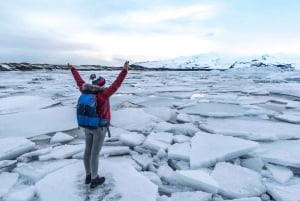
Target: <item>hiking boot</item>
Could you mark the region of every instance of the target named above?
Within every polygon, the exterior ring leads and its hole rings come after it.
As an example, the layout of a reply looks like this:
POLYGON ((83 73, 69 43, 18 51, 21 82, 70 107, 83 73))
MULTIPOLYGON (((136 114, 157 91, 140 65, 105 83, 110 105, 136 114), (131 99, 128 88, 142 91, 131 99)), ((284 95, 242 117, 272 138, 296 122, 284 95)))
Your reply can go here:
POLYGON ((101 177, 97 176, 96 178, 91 180, 90 188, 94 188, 99 185, 103 184, 105 181, 105 177, 101 177))
POLYGON ((85 180, 85 184, 87 184, 91 183, 91 174, 90 174, 88 175, 87 175, 85 180))

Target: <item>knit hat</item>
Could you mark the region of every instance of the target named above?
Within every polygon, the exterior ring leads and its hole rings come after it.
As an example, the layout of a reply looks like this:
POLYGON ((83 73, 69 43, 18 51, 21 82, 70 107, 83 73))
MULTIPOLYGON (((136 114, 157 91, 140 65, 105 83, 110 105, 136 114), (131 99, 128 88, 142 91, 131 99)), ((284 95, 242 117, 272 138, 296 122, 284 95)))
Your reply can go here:
POLYGON ((91 80, 95 80, 96 76, 96 74, 91 74, 89 78, 91 80))
POLYGON ((105 85, 105 78, 104 78, 100 76, 98 78, 92 81, 93 86, 94 85, 98 85, 101 86, 105 85))

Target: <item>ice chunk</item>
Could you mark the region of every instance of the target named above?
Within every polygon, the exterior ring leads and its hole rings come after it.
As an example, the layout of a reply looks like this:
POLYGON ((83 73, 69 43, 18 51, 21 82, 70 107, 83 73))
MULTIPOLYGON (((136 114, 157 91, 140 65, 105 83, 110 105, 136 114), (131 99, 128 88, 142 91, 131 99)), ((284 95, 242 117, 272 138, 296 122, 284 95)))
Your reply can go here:
POLYGON ((156 123, 158 124, 154 125, 154 131, 159 132, 170 132, 176 135, 177 134, 182 134, 190 136, 193 136, 199 129, 195 127, 192 123, 178 124, 173 124, 165 122, 160 122, 162 123, 156 123))
POLYGON ((283 185, 272 183, 266 183, 267 189, 268 189, 268 193, 277 201, 296 201, 300 200, 300 181, 298 180, 297 182, 287 185, 283 185))
POLYGON ((216 182, 209 174, 202 170, 180 170, 175 172, 180 183, 180 184, 192 187, 192 188, 202 190, 211 193, 217 193, 219 188, 218 184, 216 182))
POLYGON ((17 160, 4 160, 0 161, 0 168, 8 167, 9 166, 13 165, 17 163, 17 160))
POLYGON ((190 141, 190 137, 183 135, 175 135, 173 138, 173 140, 175 143, 179 143, 188 142, 190 141))
POLYGON ((157 171, 158 176, 164 181, 171 184, 180 184, 180 181, 178 179, 178 175, 166 164, 164 165, 159 167, 157 171))
MULTIPOLYGON (((89 192, 88 196, 97 199, 103 200, 104 197, 119 197, 123 201, 156 201, 156 197, 158 192, 157 186, 151 182, 145 177, 136 171, 133 167, 126 163, 112 162, 103 160, 101 164, 101 174, 110 180, 105 182, 103 188, 108 185, 110 189, 108 192, 100 191, 93 191, 89 192), (133 180, 135 185, 131 185, 133 180), (112 182, 110 185, 109 181, 112 182)), ((85 192, 84 181, 84 171, 82 167, 82 162, 78 162, 56 171, 48 175, 43 179, 39 181, 36 185, 37 192, 41 200, 45 201, 60 200, 85 200, 87 195, 85 192), (62 190, 61 185, 65 188, 62 190)))
POLYGON ((273 177, 274 180, 282 184, 284 184, 293 177, 293 173, 290 169, 286 167, 273 165, 271 164, 267 164, 266 167, 271 173, 273 177))
POLYGON ((76 108, 69 106, 62 106, 60 107, 56 107, 45 109, 15 113, 17 114, 0 115, 0 120, 1 124, 0 129, 1 137, 11 136, 15 136, 30 137, 43 134, 59 131, 68 130, 73 129, 78 127, 76 119, 76 108))
POLYGON ((19 189, 13 192, 8 193, 4 198, 5 201, 30 201, 34 200, 35 194, 35 186, 27 186, 20 189, 19 189))
POLYGON ((19 175, 16 173, 12 173, 2 172, 4 173, 0 173, 0 198, 9 192, 9 191, 16 183, 18 179, 19 175))
POLYGON ((132 159, 136 161, 143 169, 144 171, 152 162, 152 158, 146 154, 133 154, 132 157, 132 159))
POLYGON ((283 114, 279 115, 273 117, 279 120, 291 123, 300 124, 300 115, 292 114, 283 114))
POLYGON ((160 196, 159 194, 157 200, 158 201, 173 201, 172 198, 165 195, 160 196))
POLYGON ((143 143, 146 137, 144 135, 133 132, 129 134, 121 134, 119 138, 119 139, 122 143, 122 144, 132 147, 139 145, 143 143))
POLYGON ((176 143, 172 145, 168 148, 168 157, 169 159, 184 160, 190 160, 190 149, 191 151, 190 143, 188 142, 184 143, 176 143))
POLYGON ((167 158, 167 154, 165 150, 163 149, 161 149, 157 152, 157 156, 160 158, 167 158))
POLYGON ((156 122, 160 121, 158 118, 145 112, 144 111, 143 109, 139 108, 126 108, 128 109, 124 109, 112 112, 112 116, 114 116, 114 118, 112 118, 111 123, 112 125, 117 127, 132 131, 142 131, 149 126, 154 122, 156 122))
POLYGON ((171 144, 173 140, 173 134, 168 132, 151 132, 147 137, 147 139, 150 139, 160 141, 164 143, 171 144))
POLYGON ((237 198, 256 197, 266 192, 266 189, 262 181, 261 175, 256 172, 249 169, 237 165, 233 165, 229 163, 221 162, 216 165, 211 175, 216 181, 220 187, 220 194, 229 198, 237 198))
POLYGON ((267 121, 268 120, 253 120, 231 119, 207 119, 207 122, 204 124, 199 124, 200 128, 212 133, 216 133, 225 135, 234 136, 240 137, 252 140, 270 141, 274 140, 287 139, 296 139, 300 138, 299 131, 299 125, 296 125, 288 123, 267 121))
POLYGON ((264 161, 284 166, 288 166, 293 167, 300 168, 300 140, 284 140, 282 141, 273 142, 265 143, 260 143, 260 144, 259 148, 250 153, 252 156, 261 157, 264 161))
POLYGON ((144 142, 143 145, 145 147, 153 150, 158 151, 161 149, 167 150, 170 145, 170 144, 165 143, 160 141, 147 138, 144 142))
POLYGON ((100 156, 109 156, 124 155, 129 153, 129 147, 125 146, 103 146, 100 152, 100 156))
POLYGON ((211 201, 212 199, 212 194, 200 191, 194 191, 192 192, 180 192, 172 193, 172 197, 171 195, 173 201, 194 201, 198 200, 205 201, 211 201))
POLYGON ((253 157, 253 158, 242 159, 241 162, 241 166, 251 169, 257 172, 261 172, 263 167, 264 167, 264 163, 262 159, 257 157, 253 157))
POLYGON ((64 143, 70 141, 74 139, 75 138, 71 136, 62 132, 58 132, 51 138, 50 143, 53 144, 60 143, 64 143))
POLYGON ((242 198, 238 199, 226 200, 224 201, 260 201, 262 200, 258 197, 253 197, 249 198, 242 198))
POLYGON ((143 110, 147 113, 157 117, 158 118, 162 121, 171 121, 175 115, 175 110, 173 109, 171 109, 167 107, 149 107, 147 108, 143 108, 143 110))
POLYGON ((46 154, 42 155, 39 156, 39 160, 44 161, 42 160, 60 159, 68 158, 75 154, 83 151, 84 149, 84 145, 82 144, 78 144, 80 145, 64 145, 55 147, 51 152, 46 154))
POLYGON ((178 122, 187 123, 192 121, 191 117, 187 114, 185 113, 180 113, 177 115, 177 119, 176 119, 178 122))
POLYGON ((79 160, 71 159, 65 159, 61 160, 43 161, 36 161, 28 163, 19 163, 17 169, 16 167, 13 171, 26 178, 26 179, 35 183, 36 182, 47 175, 48 174, 55 171, 56 170, 71 164, 78 161, 79 160))
POLYGON ((102 162, 102 160, 114 162, 118 162, 127 163, 131 165, 132 167, 138 171, 142 171, 142 167, 134 160, 129 156, 115 156, 111 157, 105 158, 100 158, 100 160, 99 164, 103 163, 102 162))
POLYGON ((162 182, 158 176, 158 175, 155 174, 155 173, 147 171, 142 172, 140 173, 146 177, 155 184, 159 186, 160 185, 162 185, 162 182))
POLYGON ((52 151, 52 146, 48 147, 34 151, 27 153, 24 154, 18 157, 17 160, 21 162, 26 162, 30 161, 30 158, 37 157, 41 155, 46 154, 52 151))
POLYGON ((201 132, 196 134, 191 141, 191 147, 190 164, 193 169, 201 167, 207 167, 213 165, 218 162, 228 160, 244 155, 258 147, 258 143, 233 137, 214 134, 206 134, 201 132))
POLYGON ((231 117, 242 116, 247 113, 247 109, 235 104, 217 103, 199 103, 196 105, 187 107, 180 110, 180 112, 184 112, 190 114, 205 116, 212 117, 231 117))
POLYGON ((37 96, 33 96, 23 95, 21 96, 14 96, 3 98, 1 98, 0 109, 0 115, 4 114, 20 112, 24 111, 37 110, 41 108, 50 107, 48 106, 54 105, 60 103, 49 98, 48 98, 37 96))
POLYGON ((46 201, 57 200, 82 200, 84 195, 81 194, 83 193, 79 193, 78 186, 78 175, 84 175, 84 171, 82 168, 82 162, 77 161, 76 163, 63 167, 60 169, 51 173, 36 183, 36 190, 40 200, 46 201), (62 188, 63 185, 63 190, 62 188))
MULTIPOLYGON (((35 145, 36 144, 30 141, 25 138, 21 137, 10 137, 8 138, 0 138, 0 160, 7 160, 14 159, 18 156, 23 154, 33 149, 35 145)), ((0 130, 2 126, 1 124, 0 128, 0 130)), ((2 135, 1 131, 0 132, 2 135)))

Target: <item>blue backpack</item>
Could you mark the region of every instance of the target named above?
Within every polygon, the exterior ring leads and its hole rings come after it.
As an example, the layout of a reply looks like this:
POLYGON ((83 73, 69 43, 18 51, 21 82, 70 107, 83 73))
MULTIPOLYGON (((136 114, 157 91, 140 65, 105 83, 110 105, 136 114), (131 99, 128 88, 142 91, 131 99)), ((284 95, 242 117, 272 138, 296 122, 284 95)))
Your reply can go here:
POLYGON ((98 127, 99 125, 99 121, 100 121, 99 117, 97 113, 97 100, 96 95, 92 94, 88 94, 82 93, 79 98, 78 100, 77 107, 77 119, 78 125, 85 128, 89 128, 93 129, 98 127))
MULTIPOLYGON (((98 127, 103 126, 107 126, 110 124, 109 123, 108 119, 101 118, 100 119, 98 114, 97 113, 97 95, 93 94, 82 93, 79 98, 78 100, 77 107, 77 119, 78 125, 85 128, 95 129, 98 127)), ((105 103, 102 113, 103 114, 106 107, 108 103, 105 103)))

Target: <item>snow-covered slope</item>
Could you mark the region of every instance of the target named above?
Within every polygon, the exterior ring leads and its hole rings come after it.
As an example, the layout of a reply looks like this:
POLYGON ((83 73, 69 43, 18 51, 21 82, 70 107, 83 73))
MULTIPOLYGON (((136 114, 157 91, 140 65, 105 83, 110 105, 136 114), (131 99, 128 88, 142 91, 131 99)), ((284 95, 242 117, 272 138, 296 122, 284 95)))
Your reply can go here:
POLYGON ((215 54, 203 54, 191 56, 181 57, 167 60, 155 61, 138 62, 134 64, 149 68, 153 68, 160 69, 158 68, 167 69, 199 69, 208 70, 217 69, 219 70, 245 68, 256 68, 269 70, 282 71, 290 71, 295 69, 300 68, 300 55, 292 56, 280 55, 272 56, 268 55, 252 56, 242 57, 228 56, 223 56, 215 54))

